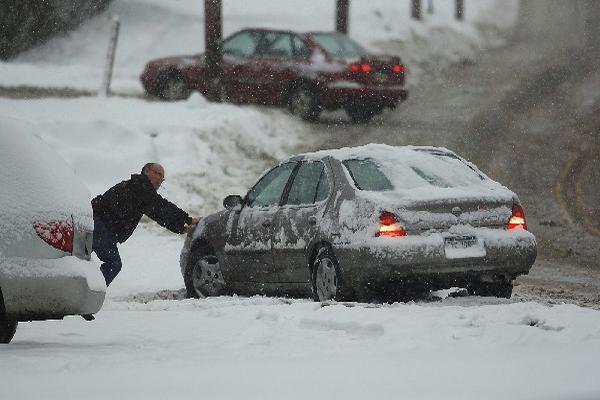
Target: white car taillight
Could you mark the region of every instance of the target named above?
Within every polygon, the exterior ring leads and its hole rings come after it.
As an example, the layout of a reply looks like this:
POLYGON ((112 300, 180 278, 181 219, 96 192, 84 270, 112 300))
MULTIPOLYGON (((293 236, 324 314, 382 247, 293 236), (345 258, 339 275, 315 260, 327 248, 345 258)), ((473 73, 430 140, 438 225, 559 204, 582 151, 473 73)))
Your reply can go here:
POLYGON ((68 253, 72 253, 73 249, 73 227, 71 223, 64 221, 53 221, 55 222, 43 223, 38 223, 34 224, 34 228, 39 237, 51 246, 68 253))

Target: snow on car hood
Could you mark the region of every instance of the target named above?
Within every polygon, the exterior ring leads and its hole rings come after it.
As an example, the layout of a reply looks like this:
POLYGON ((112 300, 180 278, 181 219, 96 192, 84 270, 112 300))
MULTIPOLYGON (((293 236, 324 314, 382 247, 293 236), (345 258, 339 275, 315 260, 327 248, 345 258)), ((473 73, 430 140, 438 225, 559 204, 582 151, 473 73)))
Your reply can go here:
POLYGON ((0 250, 9 243, 20 240, 25 232, 31 233, 33 224, 37 222, 47 222, 59 220, 69 220, 73 216, 75 223, 93 229, 92 212, 90 202, 90 193, 73 171, 59 155, 36 135, 37 128, 32 124, 16 119, 0 117, 0 186, 2 190, 0 196, 0 250))

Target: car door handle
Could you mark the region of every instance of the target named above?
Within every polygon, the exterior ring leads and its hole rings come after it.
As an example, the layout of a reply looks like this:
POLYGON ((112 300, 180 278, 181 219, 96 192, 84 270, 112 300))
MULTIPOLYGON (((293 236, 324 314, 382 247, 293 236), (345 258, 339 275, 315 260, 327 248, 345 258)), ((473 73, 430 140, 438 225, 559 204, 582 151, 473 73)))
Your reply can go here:
POLYGON ((309 224, 314 225, 318 224, 317 223, 317 218, 314 216, 310 216, 308 219, 309 224))
POLYGON ((271 226, 271 224, 272 226, 271 221, 263 221, 261 225, 266 228, 271 226))

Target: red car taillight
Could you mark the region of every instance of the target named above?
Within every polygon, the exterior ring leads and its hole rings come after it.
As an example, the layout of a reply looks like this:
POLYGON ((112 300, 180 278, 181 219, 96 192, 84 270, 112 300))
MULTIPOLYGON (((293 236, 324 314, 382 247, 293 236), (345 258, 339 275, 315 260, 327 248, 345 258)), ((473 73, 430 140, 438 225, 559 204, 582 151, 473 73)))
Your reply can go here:
POLYGON ((72 253, 73 249, 73 227, 71 223, 63 221, 54 221, 56 222, 44 223, 35 223, 34 228, 39 237, 51 246, 68 253, 72 253))
POLYGON ((509 230, 514 229, 523 229, 527 230, 527 227, 525 215, 523 208, 519 204, 514 204, 512 210, 512 214, 508 222, 507 226, 509 230))
POLYGON ((404 65, 400 64, 395 64, 394 66, 393 64, 392 70, 393 72, 398 74, 402 74, 406 72, 406 68, 404 65))
POLYGON ((350 69, 353 72, 371 72, 372 68, 370 64, 358 64, 354 63, 356 64, 351 64, 350 69))
POLYGON ((408 235, 393 213, 387 212, 383 212, 379 218, 379 226, 378 230, 376 234, 377 237, 383 236, 388 237, 399 237, 408 235))

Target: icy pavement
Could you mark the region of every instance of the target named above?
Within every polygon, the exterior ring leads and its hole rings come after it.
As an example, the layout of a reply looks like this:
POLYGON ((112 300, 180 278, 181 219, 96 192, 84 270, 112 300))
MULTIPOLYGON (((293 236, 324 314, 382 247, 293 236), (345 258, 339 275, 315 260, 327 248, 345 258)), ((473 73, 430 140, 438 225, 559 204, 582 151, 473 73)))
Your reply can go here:
POLYGON ((600 397, 597 362, 600 351, 600 312, 569 305, 548 307, 533 303, 508 303, 499 299, 483 306, 478 298, 447 299, 439 303, 419 304, 397 304, 372 308, 332 305, 325 307, 309 301, 258 297, 246 298, 223 297, 200 300, 157 301, 146 304, 109 302, 92 324, 74 316, 61 321, 21 324, 13 344, 0 347, 0 399, 107 399, 160 399, 197 397, 215 399, 270 399, 340 398, 349 399, 381 398, 434 399, 592 399, 600 397))

